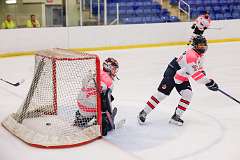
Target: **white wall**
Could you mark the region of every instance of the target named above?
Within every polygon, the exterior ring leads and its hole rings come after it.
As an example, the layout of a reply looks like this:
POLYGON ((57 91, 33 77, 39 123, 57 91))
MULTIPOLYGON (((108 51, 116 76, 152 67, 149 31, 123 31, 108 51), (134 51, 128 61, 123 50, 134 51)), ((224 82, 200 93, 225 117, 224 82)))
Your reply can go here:
MULTIPOLYGON (((9 30, 0 30, 0 53, 31 51, 56 47, 61 48, 92 48, 101 47, 124 46, 129 45, 152 44, 156 44, 168 42, 187 42, 192 32, 190 28, 193 23, 187 22, 181 22, 179 23, 168 23, 152 24, 130 25, 97 26, 69 27, 48 28, 30 29, 25 28, 21 29, 9 30)), ((207 38, 213 40, 229 38, 240 38, 240 20, 226 20, 222 21, 213 21, 212 27, 224 27, 220 30, 208 29, 205 34, 207 38)))

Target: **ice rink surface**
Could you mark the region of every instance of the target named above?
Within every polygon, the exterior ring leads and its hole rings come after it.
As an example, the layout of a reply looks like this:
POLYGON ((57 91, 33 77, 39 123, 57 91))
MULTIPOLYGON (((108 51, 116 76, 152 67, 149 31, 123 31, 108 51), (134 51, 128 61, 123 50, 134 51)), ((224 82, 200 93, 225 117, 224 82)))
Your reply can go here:
MULTIPOLYGON (((102 61, 107 57, 114 57, 119 61, 120 67, 118 76, 120 80, 116 82, 113 94, 115 98, 114 106, 118 107, 118 111, 117 119, 126 118, 127 121, 124 127, 108 134, 110 135, 87 145, 65 149, 42 149, 30 147, 12 135, 0 125, 0 160, 71 160, 75 159, 82 160, 97 160, 101 159, 106 160, 151 160, 155 159, 170 160, 240 160, 240 154, 239 150, 240 144, 240 105, 219 92, 213 92, 208 90, 204 85, 200 85, 191 80, 194 95, 191 103, 183 118, 185 122, 182 127, 171 125, 168 122, 174 111, 180 98, 177 92, 174 90, 171 95, 162 102, 148 117, 146 125, 142 126, 138 125, 136 117, 148 99, 156 90, 161 79, 165 69, 172 58, 184 52, 187 46, 168 47, 136 49, 92 52, 99 55, 102 61)), ((220 88, 239 100, 240 98, 240 42, 232 43, 220 43, 210 44, 206 55, 205 68, 208 77, 213 79, 219 84, 220 88)), ((15 82, 25 79, 24 83, 17 87, 11 86, 0 81, 0 122, 8 115, 18 109, 26 96, 28 90, 33 77, 34 59, 33 55, 24 57, 17 57, 0 59, 0 77, 10 81, 15 82)))

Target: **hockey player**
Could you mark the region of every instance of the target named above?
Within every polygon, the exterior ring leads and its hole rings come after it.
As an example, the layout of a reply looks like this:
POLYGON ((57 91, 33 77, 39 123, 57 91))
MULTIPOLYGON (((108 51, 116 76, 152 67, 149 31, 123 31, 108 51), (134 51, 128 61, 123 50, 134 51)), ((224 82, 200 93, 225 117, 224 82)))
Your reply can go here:
POLYGON ((198 35, 203 35, 204 31, 210 26, 211 22, 211 20, 208 12, 206 11, 204 12, 202 12, 204 13, 196 18, 198 19, 196 19, 191 27, 193 30, 193 34, 189 41, 188 45, 191 44, 193 38, 198 35))
POLYGON ((107 132, 113 129, 115 129, 114 119, 116 115, 117 111, 117 109, 116 107, 112 108, 112 102, 114 99, 114 97, 112 95, 113 86, 113 82, 115 79, 116 78, 118 79, 116 74, 117 74, 119 67, 118 61, 113 58, 108 58, 104 61, 103 66, 103 70, 101 73, 101 77, 100 75, 101 80, 102 94, 101 92, 102 100, 102 135, 105 136, 107 135, 107 132))
MULTIPOLYGON (((107 58, 103 63, 103 69, 100 73, 101 87, 100 91, 101 93, 102 116, 102 136, 106 136, 108 131, 115 129, 114 118, 117 112, 117 108, 112 108, 112 100, 113 102, 114 98, 112 95, 113 86, 113 82, 117 77, 116 75, 118 71, 119 67, 118 61, 113 58, 107 58)), ((87 75, 87 77, 83 82, 83 86, 82 91, 84 91, 88 92, 89 96, 87 102, 86 99, 86 95, 84 92, 80 92, 78 99, 78 103, 79 111, 76 112, 76 116, 75 118, 74 125, 88 126, 91 125, 94 118, 96 119, 95 115, 96 111, 95 109, 90 107, 94 107, 96 105, 91 104, 92 100, 89 99, 94 98, 96 98, 96 89, 96 84, 92 76, 88 77, 87 75), (87 110, 83 108, 87 108, 84 106, 88 106, 88 110, 87 110), (84 105, 81 104, 84 102, 84 105)))
POLYGON ((178 57, 173 59, 168 65, 167 69, 165 70, 163 78, 160 84, 156 93, 151 96, 149 100, 145 105, 144 109, 141 111, 137 117, 140 124, 144 124, 147 116, 156 106, 168 96, 169 96, 173 88, 175 87, 179 94, 180 94, 181 98, 176 108, 174 113, 169 122, 175 124, 182 126, 184 122, 181 118, 186 110, 191 101, 192 95, 192 89, 189 81, 189 77, 190 77, 200 84, 204 84, 209 89, 213 91, 218 91, 218 86, 214 80, 207 78, 202 66, 203 62, 203 58, 208 46, 205 37, 197 35, 199 36, 193 37, 192 48, 188 48, 183 54, 178 57))

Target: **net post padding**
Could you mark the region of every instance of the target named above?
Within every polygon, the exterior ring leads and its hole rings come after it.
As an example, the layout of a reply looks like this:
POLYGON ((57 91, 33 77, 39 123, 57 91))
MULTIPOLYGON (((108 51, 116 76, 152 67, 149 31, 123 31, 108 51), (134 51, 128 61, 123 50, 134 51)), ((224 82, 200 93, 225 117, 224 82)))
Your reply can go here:
MULTIPOLYGON (((95 87, 97 91, 100 84, 100 61, 98 55, 76 52, 63 49, 50 49, 48 50, 43 50, 36 53, 35 60, 35 67, 33 80, 26 98, 21 106, 16 113, 13 113, 3 120, 2 125, 9 131, 23 141, 35 147, 52 148, 59 148, 70 147, 85 144, 101 137, 101 99, 99 91, 89 100, 84 101, 83 103, 91 104, 91 107, 95 107, 97 111, 91 120, 97 119, 89 126, 88 121, 75 124, 76 118, 76 113, 79 109, 76 101, 82 86, 82 81, 87 74, 88 70, 90 70, 95 73, 93 77, 97 84, 95 87)), ((83 120, 85 120, 89 117, 84 117, 83 120)))

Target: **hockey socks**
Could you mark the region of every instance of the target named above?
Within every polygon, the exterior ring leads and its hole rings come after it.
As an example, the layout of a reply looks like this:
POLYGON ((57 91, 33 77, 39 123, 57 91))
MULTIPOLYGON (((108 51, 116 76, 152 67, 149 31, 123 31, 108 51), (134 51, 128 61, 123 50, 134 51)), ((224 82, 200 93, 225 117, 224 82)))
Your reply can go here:
POLYGON ((156 93, 150 97, 149 101, 147 102, 144 109, 143 110, 147 113, 145 114, 149 114, 162 100, 166 97, 166 95, 160 92, 158 92, 156 93))

